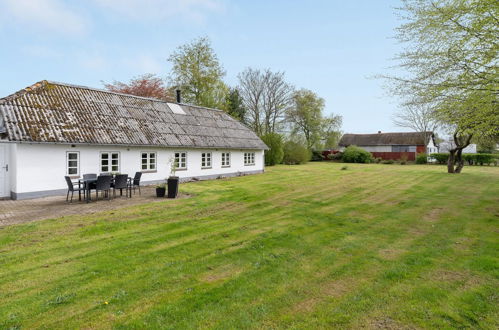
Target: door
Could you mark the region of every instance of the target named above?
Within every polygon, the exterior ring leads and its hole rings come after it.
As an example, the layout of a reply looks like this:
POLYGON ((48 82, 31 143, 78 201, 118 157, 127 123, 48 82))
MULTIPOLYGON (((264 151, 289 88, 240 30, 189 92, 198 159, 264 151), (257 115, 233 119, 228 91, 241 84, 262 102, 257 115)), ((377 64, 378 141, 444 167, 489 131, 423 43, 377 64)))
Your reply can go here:
POLYGON ((0 198, 9 197, 10 195, 10 191, 8 183, 9 175, 8 170, 9 172, 8 155, 8 146, 4 144, 0 144, 0 198))

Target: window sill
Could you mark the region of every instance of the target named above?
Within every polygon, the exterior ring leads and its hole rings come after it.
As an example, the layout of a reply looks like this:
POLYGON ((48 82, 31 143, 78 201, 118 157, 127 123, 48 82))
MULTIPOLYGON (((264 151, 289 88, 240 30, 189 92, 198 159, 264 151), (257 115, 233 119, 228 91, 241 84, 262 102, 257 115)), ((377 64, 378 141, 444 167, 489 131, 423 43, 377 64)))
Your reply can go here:
POLYGON ((244 166, 255 166, 255 164, 244 164, 244 166))
POLYGON ((157 170, 143 170, 140 172, 145 173, 157 173, 157 170))
POLYGON ((185 171, 188 169, 186 168, 176 168, 175 171, 185 171))
POLYGON ((232 166, 228 165, 225 165, 220 167, 224 168, 229 168, 232 166))
POLYGON ((201 167, 201 169, 212 169, 212 167, 201 167))

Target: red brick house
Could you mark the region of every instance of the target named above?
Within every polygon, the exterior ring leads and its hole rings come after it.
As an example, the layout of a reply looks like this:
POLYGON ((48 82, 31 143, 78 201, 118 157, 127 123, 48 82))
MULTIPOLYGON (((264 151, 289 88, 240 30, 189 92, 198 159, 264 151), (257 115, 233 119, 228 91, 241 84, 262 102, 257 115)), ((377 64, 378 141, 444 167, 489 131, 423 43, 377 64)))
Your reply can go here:
POLYGON ((435 143, 433 131, 424 133, 418 132, 383 133, 380 132, 373 134, 344 134, 339 143, 340 148, 343 149, 351 145, 355 145, 364 149, 370 152, 377 158, 397 160, 407 157, 407 160, 415 160, 415 156, 419 153, 434 153, 439 151, 435 143), (425 145, 425 134, 430 137, 427 145, 425 145))

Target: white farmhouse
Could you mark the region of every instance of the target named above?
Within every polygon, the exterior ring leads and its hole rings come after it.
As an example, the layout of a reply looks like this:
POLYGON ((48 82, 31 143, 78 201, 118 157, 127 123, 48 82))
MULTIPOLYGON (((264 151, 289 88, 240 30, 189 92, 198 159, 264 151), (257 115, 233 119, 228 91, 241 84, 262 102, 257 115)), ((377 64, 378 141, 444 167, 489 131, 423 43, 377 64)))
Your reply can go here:
POLYGON ((137 171, 141 171, 143 184, 162 182, 170 175, 171 163, 174 159, 179 164, 175 174, 185 181, 193 178, 204 179, 264 172, 264 151, 267 147, 254 132, 221 110, 212 109, 179 103, 174 103, 84 87, 53 82, 43 81, 0 100, 0 196, 21 199, 66 193, 65 175, 76 179, 87 173, 101 173, 118 172, 133 176, 137 171))

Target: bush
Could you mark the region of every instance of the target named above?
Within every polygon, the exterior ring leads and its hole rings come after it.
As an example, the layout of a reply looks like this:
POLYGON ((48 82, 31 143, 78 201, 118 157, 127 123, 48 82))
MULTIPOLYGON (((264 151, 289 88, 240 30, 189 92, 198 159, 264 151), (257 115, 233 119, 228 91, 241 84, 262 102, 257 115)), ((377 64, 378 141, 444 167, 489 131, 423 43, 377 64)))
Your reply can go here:
POLYGON ((428 162, 426 153, 419 153, 418 155, 417 153, 416 160, 416 164, 427 164, 427 162, 428 162))
POLYGON ((324 160, 325 157, 323 156, 322 151, 314 150, 313 149, 311 157, 311 161, 320 161, 324 160))
POLYGON ((343 155, 343 152, 338 152, 336 153, 332 153, 327 155, 327 159, 332 160, 338 161, 342 159, 343 155))
POLYGON ((350 163, 369 163, 373 161, 373 157, 371 153, 363 149, 356 146, 348 146, 343 153, 342 158, 343 162, 350 163))
POLYGON ((380 157, 378 157, 374 159, 374 162, 378 164, 382 162, 383 159, 380 157))
POLYGON ((486 164, 489 165, 494 162, 494 155, 492 154, 473 154, 474 162, 476 164, 482 165, 486 164))
POLYGON ((283 147, 283 143, 282 136, 276 133, 268 133, 261 137, 262 141, 271 149, 265 151, 265 166, 272 166, 281 163, 284 155, 283 147))
POLYGON ((430 156, 436 160, 439 164, 443 164, 447 163, 449 157, 449 153, 432 153, 430 156))
POLYGON ((292 141, 287 141, 284 145, 284 152, 283 163, 290 165, 301 164, 305 163, 310 160, 310 154, 307 148, 299 143, 292 141))
POLYGON ((388 159, 390 160, 384 160, 383 159, 382 164, 394 164, 394 160, 388 159))

